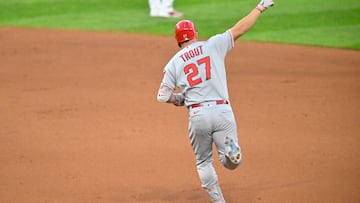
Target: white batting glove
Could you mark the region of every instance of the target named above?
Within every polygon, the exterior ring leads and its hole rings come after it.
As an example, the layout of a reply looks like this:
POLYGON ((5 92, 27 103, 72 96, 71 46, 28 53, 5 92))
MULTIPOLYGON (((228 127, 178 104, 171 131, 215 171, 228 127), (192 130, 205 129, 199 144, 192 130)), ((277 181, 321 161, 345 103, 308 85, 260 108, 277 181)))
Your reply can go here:
POLYGON ((176 106, 184 106, 185 98, 182 93, 175 93, 173 94, 174 100, 173 104, 176 106))
POLYGON ((270 7, 274 5, 274 4, 273 0, 262 0, 257 4, 256 8, 260 11, 263 12, 270 7))

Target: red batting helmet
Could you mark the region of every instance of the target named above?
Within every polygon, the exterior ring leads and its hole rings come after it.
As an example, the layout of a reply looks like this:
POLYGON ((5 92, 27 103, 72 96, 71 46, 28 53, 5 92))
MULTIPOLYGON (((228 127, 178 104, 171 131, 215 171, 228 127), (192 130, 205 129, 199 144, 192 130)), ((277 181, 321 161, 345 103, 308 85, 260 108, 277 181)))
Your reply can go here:
POLYGON ((179 46, 180 46, 181 43, 188 41, 195 38, 196 36, 196 30, 195 26, 193 22, 189 20, 181 20, 176 24, 175 31, 175 36, 179 46))

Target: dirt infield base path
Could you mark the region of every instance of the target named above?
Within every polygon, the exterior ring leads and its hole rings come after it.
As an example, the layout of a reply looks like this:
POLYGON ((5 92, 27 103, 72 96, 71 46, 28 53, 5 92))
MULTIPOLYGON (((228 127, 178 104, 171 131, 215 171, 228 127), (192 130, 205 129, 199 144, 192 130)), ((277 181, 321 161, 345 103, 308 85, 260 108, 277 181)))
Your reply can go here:
MULTIPOLYGON (((187 109, 157 103, 156 95, 162 75, 163 66, 178 49, 173 38, 115 33, 26 29, 1 27, 0 35, 0 203, 69 203, 114 202, 131 203, 136 202, 159 203, 165 202, 186 203, 208 203, 207 196, 200 186, 187 133, 187 109)), ((227 59, 229 86, 232 105, 238 122, 240 143, 244 152, 244 162, 237 171, 226 171, 216 159, 215 164, 227 203, 275 202, 308 203, 353 203, 360 202, 360 51, 243 42, 239 40, 227 59)))

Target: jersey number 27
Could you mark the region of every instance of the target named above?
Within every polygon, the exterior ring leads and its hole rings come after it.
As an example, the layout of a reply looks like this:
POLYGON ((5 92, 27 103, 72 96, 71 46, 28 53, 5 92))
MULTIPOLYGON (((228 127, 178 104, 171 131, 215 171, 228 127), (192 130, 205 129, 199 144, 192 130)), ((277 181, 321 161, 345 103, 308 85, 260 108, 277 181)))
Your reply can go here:
POLYGON ((206 80, 207 80, 211 79, 210 64, 210 58, 211 57, 207 56, 198 60, 197 59, 197 64, 193 63, 189 64, 184 68, 184 72, 187 76, 187 79, 189 83, 190 87, 192 87, 202 82, 202 80, 199 74, 199 65, 200 67, 203 63, 205 65, 206 75, 206 80))

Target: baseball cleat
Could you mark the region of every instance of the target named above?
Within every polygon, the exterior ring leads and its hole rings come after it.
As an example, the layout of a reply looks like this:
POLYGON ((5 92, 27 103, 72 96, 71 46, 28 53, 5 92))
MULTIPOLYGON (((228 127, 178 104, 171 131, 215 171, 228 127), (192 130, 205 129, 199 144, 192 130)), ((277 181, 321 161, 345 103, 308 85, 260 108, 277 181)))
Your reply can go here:
POLYGON ((157 17, 172 18, 181 18, 183 15, 183 13, 175 10, 167 12, 161 12, 151 11, 150 14, 151 17, 157 17))
POLYGON ((232 163, 237 164, 239 164, 241 160, 242 157, 241 150, 237 143, 231 138, 227 136, 225 138, 225 154, 229 159, 232 163))
POLYGON ((182 13, 178 11, 174 11, 176 10, 172 11, 168 13, 169 17, 174 18, 179 18, 183 16, 183 13, 182 13))

